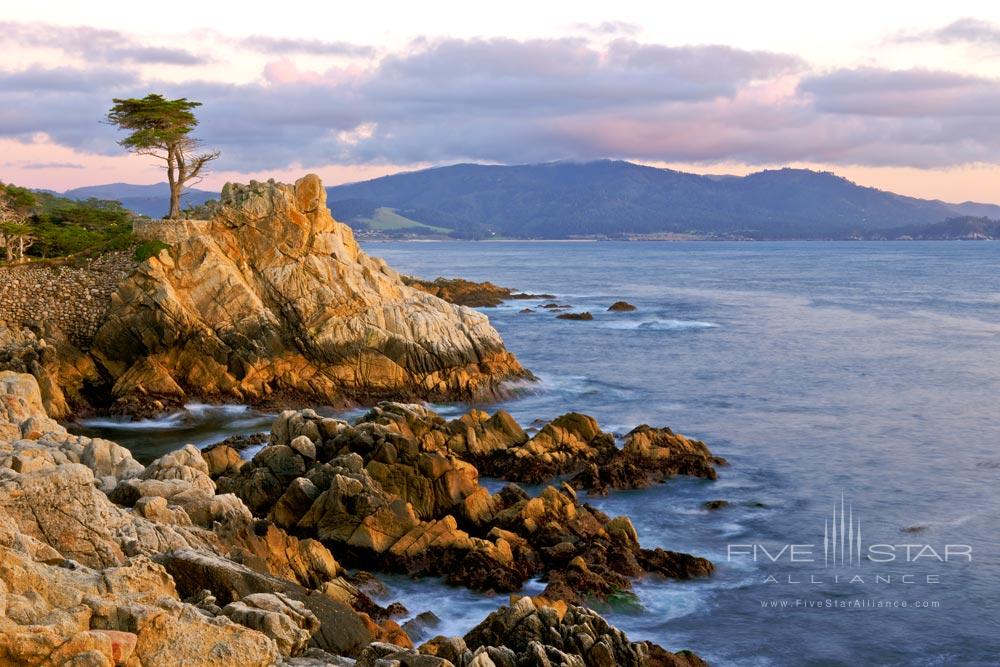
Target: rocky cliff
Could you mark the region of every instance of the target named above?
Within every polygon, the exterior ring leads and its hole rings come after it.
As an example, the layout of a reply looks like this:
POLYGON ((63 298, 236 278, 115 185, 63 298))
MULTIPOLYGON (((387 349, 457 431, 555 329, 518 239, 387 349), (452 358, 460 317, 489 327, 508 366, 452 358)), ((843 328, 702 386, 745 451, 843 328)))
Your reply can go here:
POLYGON ((142 264, 115 292, 107 318, 95 337, 91 354, 113 383, 112 395, 124 408, 137 397, 173 403, 194 398, 262 403, 295 398, 325 403, 368 402, 383 398, 463 399, 496 392, 502 381, 527 374, 507 350, 485 316, 409 287, 384 262, 361 252, 349 228, 331 218, 319 177, 309 174, 292 185, 271 182, 226 186, 212 219, 190 236, 142 264))

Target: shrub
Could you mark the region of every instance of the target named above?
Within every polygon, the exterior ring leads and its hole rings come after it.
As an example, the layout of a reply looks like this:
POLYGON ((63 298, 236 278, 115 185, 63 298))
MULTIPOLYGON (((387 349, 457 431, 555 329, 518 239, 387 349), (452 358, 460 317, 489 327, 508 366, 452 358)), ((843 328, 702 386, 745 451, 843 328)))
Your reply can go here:
POLYGON ((169 249, 169 245, 159 240, 154 239, 143 242, 136 247, 133 256, 136 261, 142 262, 158 254, 162 250, 169 249))

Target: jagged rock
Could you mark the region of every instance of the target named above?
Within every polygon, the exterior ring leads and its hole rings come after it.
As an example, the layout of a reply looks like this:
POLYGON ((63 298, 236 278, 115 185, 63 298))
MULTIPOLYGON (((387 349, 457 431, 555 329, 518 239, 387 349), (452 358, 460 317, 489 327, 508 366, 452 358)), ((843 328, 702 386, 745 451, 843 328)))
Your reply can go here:
POLYGON ((339 655, 356 656, 370 643, 379 639, 384 634, 384 630, 343 602, 322 594, 318 594, 290 581, 262 573, 224 558, 188 549, 184 549, 162 554, 157 557, 173 578, 181 595, 187 597, 208 589, 215 595, 220 605, 226 605, 251 595, 262 593, 279 593, 302 604, 319 622, 320 626, 311 637, 309 645, 339 655))
POLYGON ((244 626, 257 630, 274 640, 281 654, 286 657, 294 656, 304 651, 311 637, 320 627, 320 622, 316 617, 302 602, 292 599, 281 593, 259 593, 249 595, 230 603, 223 608, 221 613, 244 626))
POLYGON ((45 411, 39 386, 36 379, 29 374, 10 371, 0 371, 0 422, 4 423, 3 437, 11 439, 25 438, 30 439, 37 439, 46 432, 65 433, 64 429, 54 420, 50 419, 45 411))
POLYGON ((439 277, 433 281, 428 281, 409 276, 400 277, 405 284, 438 297, 450 303, 470 307, 494 307, 500 305, 504 300, 514 298, 512 290, 508 288, 498 286, 488 281, 479 283, 459 278, 450 278, 439 277))
POLYGON ((567 413, 548 423, 526 443, 501 450, 490 460, 481 463, 481 469, 488 474, 493 474, 505 479, 533 484, 544 482, 558 475, 575 471, 592 462, 600 462, 610 457, 616 450, 613 436, 602 432, 594 418, 577 413, 567 413))
POLYGON ((384 643, 373 643, 366 648, 357 659, 356 667, 456 667, 453 663, 440 657, 424 654, 412 649, 400 649, 400 647, 384 643))
POLYGON ((135 506, 140 499, 158 497, 181 509, 195 524, 210 529, 214 523, 237 519, 249 521, 252 517, 250 511, 238 497, 230 493, 216 495, 216 486, 210 477, 208 465, 197 448, 190 444, 181 449, 167 454, 155 460, 141 472, 138 477, 122 480, 109 495, 113 501, 126 506, 135 506))
POLYGON ((155 523, 183 526, 189 526, 193 525, 190 517, 186 511, 180 506, 168 504, 166 498, 159 496, 146 496, 136 501, 134 508, 137 514, 155 523))
POLYGON ((644 642, 633 642, 623 633, 593 611, 583 607, 554 603, 542 598, 521 597, 495 611, 464 636, 464 640, 469 650, 486 650, 486 654, 495 665, 573 665, 583 667, 646 667, 654 665, 703 666, 704 662, 689 652, 672 654, 657 646, 644 642))
POLYGON ((602 462, 592 463, 571 481, 574 486, 587 489, 594 493, 606 493, 609 488, 620 489, 642 488, 660 480, 678 475, 689 475, 713 480, 717 478, 716 465, 725 465, 725 460, 712 454, 704 443, 673 432, 670 428, 655 428, 641 424, 626 435, 623 449, 614 451, 612 455, 602 462))
POLYGON ((305 435, 301 435, 292 439, 289 445, 295 452, 302 456, 305 460, 310 461, 316 459, 316 447, 312 439, 305 435))
POLYGON ((341 568, 329 550, 315 539, 301 539, 289 534, 274 524, 264 520, 247 520, 241 518, 229 520, 215 526, 214 532, 224 545, 224 554, 229 560, 247 565, 256 570, 298 583, 310 589, 318 589, 341 574, 341 568))
MULTIPOLYGON (((102 664, 133 649, 145 665, 168 665, 173 655, 190 665, 276 664, 279 644, 283 654, 299 653, 311 634, 314 645, 342 655, 357 654, 369 641, 378 640, 413 646, 405 632, 362 592, 354 590, 346 603, 321 591, 351 588, 329 550, 315 539, 298 539, 271 522, 253 518, 241 500, 232 494, 215 495, 207 461, 191 445, 166 455, 142 469, 112 442, 76 439, 57 429, 22 439, 22 424, 47 421, 38 396, 37 382, 28 374, 0 382, 0 424, 20 439, 0 442, 0 548, 16 549, 32 560, 52 565, 42 575, 58 586, 62 572, 92 572, 110 583, 111 571, 125 571, 149 555, 171 566, 187 604, 179 602, 174 579, 158 566, 160 585, 149 578, 137 588, 156 598, 140 609, 136 597, 93 602, 67 642, 61 615, 78 616, 79 600, 71 600, 47 616, 58 630, 13 628, 13 641, 0 640, 0 664, 38 664, 49 655, 56 665, 71 659, 77 664, 102 664), (109 497, 99 489, 94 470, 114 481, 116 473, 133 475, 115 486, 109 497), (241 638, 239 626, 224 620, 226 615, 267 632, 271 639, 254 632, 255 640, 241 638), (172 654, 161 643, 177 642, 181 631, 199 634, 172 654), (274 597, 254 598, 253 594, 287 595, 292 611, 277 612, 274 597), (224 644, 204 644, 217 636, 222 643, 231 635, 234 654, 224 644), (148 623, 151 629, 167 623, 154 634, 141 629, 148 623), (121 629, 138 639, 113 634, 121 629), (113 504, 112 497, 132 510, 113 504), (205 622, 220 630, 201 628, 205 622)), ((7 621, 37 626, 28 606, 40 604, 34 597, 17 597, 12 608, 3 584, 3 567, 13 562, 0 552, 0 636, 5 634, 7 621)), ((263 467, 302 469, 284 458, 263 457, 263 467)), ((359 473, 362 463, 349 455, 346 462, 359 473)), ((26 579, 36 588, 45 584, 26 579)))
POLYGON ((106 320, 94 339, 91 354, 115 383, 112 396, 120 401, 136 395, 175 400, 178 387, 186 398, 228 398, 259 403, 278 398, 310 398, 324 404, 402 396, 443 399, 466 398, 495 391, 504 379, 526 375, 484 316, 407 286, 384 262, 362 253, 348 227, 331 219, 320 178, 310 174, 291 185, 273 183, 226 184, 214 217, 203 229, 139 266, 114 295, 106 320))
POLYGON ((706 559, 683 553, 656 548, 651 550, 642 548, 638 557, 639 564, 648 572, 655 572, 670 578, 686 579, 710 575, 714 570, 713 564, 706 559))
POLYGON ((304 477, 300 477, 293 480, 275 504, 270 513, 272 520, 278 525, 286 529, 295 527, 319 496, 321 492, 317 486, 309 479, 304 477))
POLYGON ((59 329, 47 321, 33 330, 11 327, 0 320, 0 369, 20 373, 28 373, 35 377, 40 389, 40 398, 47 414, 54 419, 64 419, 77 410, 89 406, 84 394, 86 388, 101 385, 101 378, 97 368, 90 356, 77 349, 59 329))
POLYGON ((22 532, 46 543, 56 549, 65 557, 97 569, 122 564, 132 555, 155 553, 164 548, 194 546, 211 549, 219 548, 214 534, 188 527, 155 523, 117 507, 96 487, 92 472, 83 465, 68 463, 49 469, 21 474, 9 469, 0 469, 0 510, 15 521, 22 532))
POLYGON ((430 630, 439 626, 442 620, 435 614, 429 611, 425 611, 417 615, 413 618, 403 624, 402 627, 410 638, 416 641, 426 637, 430 634, 430 630))
POLYGON ((284 664, 288 667, 355 667, 356 663, 354 659, 334 655, 325 651, 313 648, 309 648, 301 655, 285 660, 284 664))
MULTIPOLYGON (((270 443, 234 477, 219 478, 219 490, 230 490, 262 509, 277 526, 322 540, 348 561, 416 575, 439 575, 454 583, 481 590, 516 591, 530 576, 546 577, 548 596, 579 602, 592 598, 602 599, 631 588, 631 579, 648 571, 639 563, 640 547, 633 527, 625 518, 611 519, 579 501, 572 486, 549 487, 534 499, 513 485, 494 495, 478 484, 477 469, 459 458, 466 458, 502 476, 538 481, 574 471, 587 464, 604 465, 618 454, 612 435, 603 433, 593 418, 571 412, 545 425, 531 440, 509 415, 500 411, 491 417, 477 410, 450 422, 421 405, 381 403, 352 424, 322 417, 310 410, 282 413, 275 421, 270 443), (297 440, 304 449, 315 448, 316 460, 306 459, 289 445, 297 440)), ((693 572, 650 560, 649 569, 670 576, 692 576, 693 572)), ((330 590, 341 599, 352 600, 352 593, 334 585, 330 590)))
POLYGON ((135 461, 128 450, 108 440, 71 435, 46 413, 41 390, 35 377, 29 374, 4 371, 0 373, 0 467, 24 473, 53 468, 64 463, 76 463, 84 465, 92 471, 102 489, 110 490, 121 480, 136 477, 143 471, 142 465, 135 461))
POLYGON ((516 446, 522 445, 528 440, 528 436, 512 416, 503 410, 499 410, 491 416, 482 411, 473 409, 461 417, 448 423, 449 434, 446 441, 447 450, 476 462, 483 461, 497 452, 503 451, 516 446))
POLYGON ((274 642, 262 634, 223 618, 210 618, 195 607, 180 602, 171 579, 162 568, 143 556, 114 567, 96 570, 79 565, 67 567, 53 561, 38 542, 20 532, 13 520, 0 517, 0 648, 0 663, 14 667, 42 665, 142 665, 146 667, 166 667, 179 664, 207 667, 236 664, 261 667, 271 667, 280 657, 274 642))
POLYGON ((438 635, 418 647, 418 651, 423 654, 439 657, 449 661, 457 665, 462 663, 463 656, 468 652, 468 648, 463 638, 459 637, 447 637, 438 635))
POLYGON ((712 465, 724 465, 725 461, 719 457, 714 457, 703 442, 690 439, 667 428, 655 428, 642 424, 626 434, 623 455, 661 476, 672 476, 680 474, 716 479, 717 474, 712 465))

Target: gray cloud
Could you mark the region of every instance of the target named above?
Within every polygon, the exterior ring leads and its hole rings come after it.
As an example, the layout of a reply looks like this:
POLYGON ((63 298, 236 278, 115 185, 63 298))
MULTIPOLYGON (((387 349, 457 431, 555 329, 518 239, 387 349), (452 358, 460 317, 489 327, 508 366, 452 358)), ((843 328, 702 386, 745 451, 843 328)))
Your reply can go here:
POLYGON ((837 127, 851 132, 855 139, 843 147, 839 161, 876 165, 903 165, 921 167, 941 167, 973 162, 1000 163, 1000 79, 991 79, 938 71, 916 70, 899 71, 867 68, 853 70, 843 69, 803 79, 798 90, 810 104, 823 128, 837 127))
POLYGON ((12 72, 0 72, 0 81, 5 92, 54 92, 67 93, 105 89, 113 89, 138 83, 139 79, 134 72, 120 68, 101 68, 81 69, 66 67, 57 67, 49 68, 35 65, 23 70, 12 72))
POLYGON ((1000 89, 996 80, 923 70, 843 69, 817 75, 795 56, 717 46, 670 47, 621 38, 599 48, 585 38, 548 40, 473 39, 416 42, 409 51, 385 56, 365 70, 352 72, 303 73, 291 68, 270 80, 245 84, 193 81, 181 84, 139 80, 128 70, 46 70, 35 68, 0 74, 0 135, 25 139, 44 131, 56 141, 85 151, 117 153, 115 129, 98 123, 114 97, 143 95, 151 91, 200 100, 198 137, 224 152, 217 168, 258 172, 292 165, 441 163, 462 160, 517 162, 606 157, 695 162, 740 161, 753 164, 810 161, 823 163, 939 167, 975 162, 1000 163, 1000 89), (784 76, 799 77, 799 87, 789 92, 784 76))
POLYGON ((1000 25, 969 17, 959 19, 941 28, 922 32, 905 34, 898 37, 896 41, 911 42, 936 42, 944 44, 964 43, 974 45, 982 45, 1000 48, 1000 25))
POLYGON ((0 44, 9 46, 18 45, 27 47, 56 49, 71 55, 82 57, 92 62, 182 65, 186 66, 204 64, 211 61, 208 57, 196 54, 183 48, 144 45, 123 32, 85 26, 66 27, 49 24, 35 23, 0 22, 0 44))
POLYGON ((961 75, 948 72, 921 70, 898 71, 869 68, 857 69, 841 69, 827 74, 805 78, 800 85, 800 90, 813 97, 817 110, 836 113, 893 117, 932 117, 945 118, 984 117, 1000 117, 1000 80, 961 75))
POLYGON ((4 163, 4 167, 13 167, 30 170, 65 169, 85 169, 85 165, 79 163, 63 162, 38 162, 20 161, 14 162, 8 161, 4 163))
POLYGON ((259 35, 249 37, 238 40, 238 44, 243 48, 266 54, 278 55, 299 54, 362 57, 373 57, 376 53, 376 49, 371 46, 339 41, 328 41, 309 39, 281 38, 259 35))

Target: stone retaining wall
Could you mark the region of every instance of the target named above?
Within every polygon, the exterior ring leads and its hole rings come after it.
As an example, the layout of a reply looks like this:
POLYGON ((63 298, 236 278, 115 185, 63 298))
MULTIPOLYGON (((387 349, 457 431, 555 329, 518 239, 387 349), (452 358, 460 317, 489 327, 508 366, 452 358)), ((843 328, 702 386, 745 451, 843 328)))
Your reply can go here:
POLYGON ((118 286, 133 269, 136 264, 127 252, 117 252, 87 260, 78 260, 72 264, 54 265, 36 263, 14 266, 0 266, 0 320, 16 326, 23 326, 32 321, 49 321, 59 327, 68 337, 73 344, 83 349, 88 348, 107 311, 112 295, 118 286))
POLYGON ((175 244, 189 237, 206 231, 210 221, 204 220, 158 220, 136 218, 133 222, 133 232, 139 241, 158 240, 168 244, 175 244))

